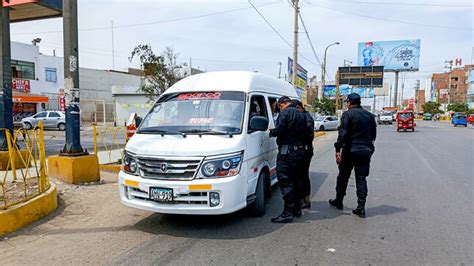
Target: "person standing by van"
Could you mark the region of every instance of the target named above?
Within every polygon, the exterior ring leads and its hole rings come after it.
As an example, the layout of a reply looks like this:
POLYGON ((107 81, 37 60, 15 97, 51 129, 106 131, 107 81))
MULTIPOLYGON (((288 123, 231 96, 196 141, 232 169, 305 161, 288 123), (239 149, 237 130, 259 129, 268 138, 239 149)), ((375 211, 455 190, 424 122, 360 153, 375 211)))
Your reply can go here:
POLYGON ((339 168, 339 173, 337 177, 336 194, 336 198, 329 200, 329 204, 341 210, 343 209, 343 199, 346 194, 347 185, 353 168, 355 170, 356 190, 358 200, 358 204, 357 208, 353 210, 353 214, 357 215, 362 218, 366 217, 365 208, 366 200, 368 191, 366 178, 369 174, 371 157, 375 150, 374 143, 376 139, 376 124, 372 114, 364 109, 360 106, 361 101, 360 96, 356 93, 352 93, 347 96, 346 102, 348 110, 342 114, 338 138, 334 145, 336 152, 336 162, 339 168))
POLYGON ((303 163, 303 167, 301 179, 301 188, 303 200, 302 201, 301 206, 304 210, 311 207, 311 190, 310 173, 309 175, 311 161, 314 154, 313 148, 314 132, 314 120, 310 114, 310 113, 305 110, 301 101, 297 100, 293 100, 292 105, 296 107, 298 111, 304 114, 306 122, 307 130, 307 137, 305 145, 307 149, 305 153, 303 163))
POLYGON ((284 208, 282 213, 278 216, 270 220, 274 223, 289 223, 293 222, 294 217, 301 217, 301 187, 300 180, 302 168, 300 164, 303 159, 306 152, 305 144, 306 134, 306 121, 303 114, 298 111, 295 107, 291 106, 292 101, 289 97, 283 96, 278 101, 280 112, 276 128, 270 130, 270 137, 277 137, 277 142, 279 150, 277 158, 277 177, 280 184, 280 188, 284 202, 284 208))

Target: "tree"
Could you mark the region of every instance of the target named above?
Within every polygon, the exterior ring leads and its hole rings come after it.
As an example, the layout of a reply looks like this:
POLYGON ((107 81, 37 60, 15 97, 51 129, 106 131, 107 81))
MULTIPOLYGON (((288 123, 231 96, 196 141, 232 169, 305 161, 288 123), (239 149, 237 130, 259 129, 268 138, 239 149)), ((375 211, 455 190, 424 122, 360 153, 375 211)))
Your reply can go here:
POLYGON ((325 115, 334 115, 335 113, 335 99, 324 98, 322 99, 315 99, 313 105, 316 111, 317 109, 319 113, 325 115))
POLYGON ((435 114, 444 113, 439 109, 441 105, 439 103, 430 101, 423 104, 423 107, 424 113, 428 113, 435 114))
POLYGON ((176 82, 185 77, 187 73, 181 70, 187 64, 178 64, 177 61, 179 54, 175 53, 172 48, 168 47, 165 49, 161 55, 156 55, 153 51, 151 46, 149 45, 140 44, 133 49, 129 58, 130 63, 134 58, 138 57, 143 68, 146 81, 139 89, 139 91, 147 95, 151 99, 160 95, 176 82))
POLYGON ((469 111, 469 108, 467 104, 463 103, 453 103, 448 105, 448 111, 458 112, 462 112, 465 113, 469 111))

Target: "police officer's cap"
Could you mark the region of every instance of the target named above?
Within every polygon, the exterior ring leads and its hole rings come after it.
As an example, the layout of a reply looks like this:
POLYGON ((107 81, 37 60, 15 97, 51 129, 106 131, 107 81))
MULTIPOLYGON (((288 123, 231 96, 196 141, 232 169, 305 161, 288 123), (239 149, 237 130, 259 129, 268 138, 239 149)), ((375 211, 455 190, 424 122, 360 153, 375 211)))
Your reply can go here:
POLYGON ((353 104, 360 104, 361 100, 361 98, 359 94, 355 93, 352 93, 350 94, 346 97, 345 102, 349 102, 353 104))
POLYGON ((291 99, 287 96, 283 96, 279 98, 278 103, 278 104, 282 104, 287 102, 291 102, 291 99))
POLYGON ((303 105, 301 101, 296 99, 292 100, 292 105, 296 107, 303 107, 303 105))

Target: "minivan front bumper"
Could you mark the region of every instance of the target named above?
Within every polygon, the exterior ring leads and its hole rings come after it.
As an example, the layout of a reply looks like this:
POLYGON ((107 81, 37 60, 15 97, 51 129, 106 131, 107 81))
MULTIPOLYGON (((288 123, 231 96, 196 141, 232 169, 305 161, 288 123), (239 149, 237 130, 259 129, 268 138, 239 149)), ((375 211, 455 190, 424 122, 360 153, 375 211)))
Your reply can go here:
POLYGON ((130 207, 154 212, 172 214, 205 215, 217 215, 231 213, 246 207, 247 203, 247 184, 246 179, 239 174, 232 177, 209 179, 196 179, 188 181, 159 180, 153 179, 147 179, 125 173, 122 170, 119 174, 119 189, 122 204, 130 207), (151 187, 173 189, 173 201, 169 202, 158 202, 150 199, 149 192, 151 187), (210 197, 211 193, 219 195, 219 204, 211 208, 210 197))

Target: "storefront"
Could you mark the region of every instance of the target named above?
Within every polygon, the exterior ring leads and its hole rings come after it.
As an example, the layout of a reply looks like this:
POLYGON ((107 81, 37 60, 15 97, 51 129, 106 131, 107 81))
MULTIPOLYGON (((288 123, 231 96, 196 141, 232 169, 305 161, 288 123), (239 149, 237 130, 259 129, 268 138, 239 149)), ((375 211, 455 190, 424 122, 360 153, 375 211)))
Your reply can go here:
POLYGON ((13 117, 14 123, 19 123, 23 118, 31 116, 38 112, 42 110, 46 103, 48 103, 48 96, 39 95, 23 92, 13 91, 13 117))

